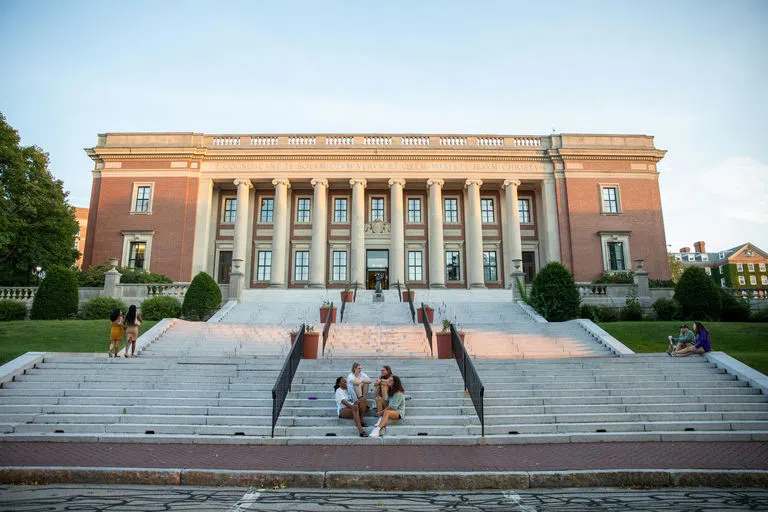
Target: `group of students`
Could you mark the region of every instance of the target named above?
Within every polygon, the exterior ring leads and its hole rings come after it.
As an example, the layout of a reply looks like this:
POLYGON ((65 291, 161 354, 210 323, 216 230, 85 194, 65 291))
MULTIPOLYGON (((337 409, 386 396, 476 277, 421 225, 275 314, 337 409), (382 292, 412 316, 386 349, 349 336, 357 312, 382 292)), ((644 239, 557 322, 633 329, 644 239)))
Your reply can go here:
POLYGON ((708 331, 701 322, 695 321, 693 325, 693 333, 689 328, 687 324, 682 324, 679 337, 668 336, 669 346, 666 354, 672 357, 685 357, 693 355, 701 355, 712 350, 708 331))
POLYGON ((405 392, 400 378, 393 374, 390 366, 383 366, 379 377, 373 381, 362 371, 361 363, 353 362, 352 371, 347 377, 339 376, 336 380, 334 387, 337 412, 339 418, 348 419, 353 419, 361 437, 379 437, 389 421, 404 418, 405 414, 405 392), (373 429, 369 435, 364 429, 367 425, 364 420, 368 407, 367 397, 371 384, 373 384, 375 405, 378 419, 373 429))
POLYGON ((110 345, 108 351, 108 356, 116 358, 121 357, 117 354, 121 349, 124 332, 126 337, 125 358, 134 358, 139 329, 142 320, 135 305, 131 305, 128 310, 125 317, 120 309, 115 309, 110 316, 111 323, 110 334, 110 345))

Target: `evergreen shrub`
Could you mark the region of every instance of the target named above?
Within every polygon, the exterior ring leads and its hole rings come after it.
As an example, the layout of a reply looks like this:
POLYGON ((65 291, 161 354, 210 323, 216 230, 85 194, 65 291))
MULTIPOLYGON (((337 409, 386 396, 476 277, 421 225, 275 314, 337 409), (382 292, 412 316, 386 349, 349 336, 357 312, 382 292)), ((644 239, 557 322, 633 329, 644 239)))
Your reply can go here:
POLYGON ((750 307, 749 303, 742 299, 735 296, 723 287, 718 289, 720 295, 721 303, 721 307, 720 320, 728 322, 744 322, 749 321, 750 315, 750 307))
MULTIPOLYGON (((117 267, 116 270, 121 274, 120 283, 126 284, 172 283, 170 278, 162 274, 149 273, 144 271, 125 267, 117 267)), ((92 265, 86 270, 78 273, 78 280, 81 287, 104 287, 104 274, 112 268, 108 261, 97 265, 92 265)))
POLYGON ((211 276, 204 272, 200 272, 193 279, 185 295, 181 313, 186 320, 204 321, 211 317, 220 306, 222 299, 220 288, 211 276))
POLYGON ((141 315, 144 320, 161 320, 164 318, 178 318, 181 314, 182 306, 179 300, 174 297, 166 296, 158 296, 144 300, 141 304, 141 315))
POLYGON ((655 301, 652 306, 656 315, 657 320, 663 321, 678 320, 682 318, 680 305, 675 300, 664 298, 660 298, 655 301))
POLYGON ((551 262, 541 269, 535 276, 530 296, 531 304, 537 311, 549 321, 558 322, 576 318, 579 314, 580 295, 570 272, 561 263, 551 262))
POLYGON ((720 317, 721 299, 718 290, 711 278, 706 274, 703 268, 695 267, 689 267, 683 273, 675 288, 674 299, 680 304, 683 317, 705 321, 715 321, 720 317))
POLYGON ((72 318, 77 314, 79 302, 78 281, 74 271, 61 267, 53 267, 48 270, 35 295, 31 312, 31 320, 51 320, 72 318))
POLYGON ((582 304, 580 308, 579 314, 579 318, 592 320, 594 322, 600 322, 600 317, 599 315, 600 311, 599 307, 587 304, 582 304))
POLYGON ((620 309, 616 307, 610 306, 604 307, 598 307, 598 317, 600 322, 615 322, 619 320, 620 316, 620 309))
POLYGON ((6 321, 23 320, 26 318, 27 308, 26 304, 20 301, 4 299, 6 300, 0 300, 0 321, 6 321))
POLYGON ((622 320, 627 321, 637 321, 642 320, 642 309, 639 301, 638 292, 638 287, 634 285, 631 286, 626 298, 624 308, 622 308, 621 315, 622 320))
POLYGON ((755 322, 768 322, 768 308, 763 308, 759 310, 752 313, 750 317, 750 321, 755 322))
POLYGON ((124 315, 127 311, 127 307, 125 303, 118 299, 110 297, 94 297, 85 303, 81 316, 84 320, 92 320, 105 319, 109 318, 111 313, 116 309, 120 309, 124 315))

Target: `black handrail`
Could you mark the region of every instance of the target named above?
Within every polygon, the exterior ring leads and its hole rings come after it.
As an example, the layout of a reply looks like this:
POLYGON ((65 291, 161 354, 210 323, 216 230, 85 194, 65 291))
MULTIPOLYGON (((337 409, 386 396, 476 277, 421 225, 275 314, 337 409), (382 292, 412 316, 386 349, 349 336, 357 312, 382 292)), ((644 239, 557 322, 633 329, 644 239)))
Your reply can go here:
POLYGON ((402 298, 402 294, 400 284, 400 282, 399 281, 395 283, 398 290, 398 295, 401 302, 403 302, 402 298))
POLYGON ((345 308, 345 304, 348 302, 346 300, 342 299, 342 305, 340 311, 340 316, 339 323, 342 323, 343 321, 345 308))
POLYGON ((322 335, 323 340, 322 349, 322 355, 324 355, 324 352, 331 325, 333 318, 333 302, 331 302, 329 312, 325 323, 323 328, 322 335))
POLYGON ((481 434, 484 438, 484 410, 483 406, 484 394, 484 387, 476 370, 465 348, 460 335, 456 329, 453 323, 450 323, 452 355, 457 363, 464 382, 464 388, 469 394, 481 423, 481 434))
POLYGON ((353 302, 356 302, 356 296, 359 283, 356 281, 354 284, 353 302))
POLYGON ((416 324, 416 315, 415 308, 413 302, 413 297, 409 289, 406 293, 408 297, 409 306, 412 318, 412 322, 416 324))
POLYGON ((293 379, 304 352, 304 344, 305 324, 302 325, 294 340, 288 355, 274 386, 272 390, 273 407, 272 408, 272 424, 271 437, 274 437, 275 427, 287 395, 290 391, 291 385, 293 379))
POLYGON ((426 336, 429 342, 431 354, 432 357, 434 357, 433 344, 433 332, 428 317, 426 308, 424 302, 421 303, 422 321, 423 326, 424 324, 426 336))

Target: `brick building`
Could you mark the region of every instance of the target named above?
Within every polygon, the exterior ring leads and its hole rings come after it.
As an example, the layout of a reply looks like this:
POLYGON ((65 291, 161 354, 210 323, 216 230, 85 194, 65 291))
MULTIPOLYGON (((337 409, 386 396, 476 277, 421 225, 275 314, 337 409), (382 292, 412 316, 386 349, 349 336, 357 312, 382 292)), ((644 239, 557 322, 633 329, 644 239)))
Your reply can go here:
POLYGON ((83 255, 85 251, 87 228, 89 212, 89 208, 75 207, 75 216, 78 223, 79 229, 76 235, 75 247, 81 254, 76 263, 77 268, 82 267, 83 255))
POLYGON ((748 242, 722 251, 707 252, 705 242, 700 241, 695 243, 693 252, 689 247, 682 247, 678 253, 670 253, 674 259, 688 265, 701 266, 705 271, 715 282, 720 287, 749 289, 754 288, 764 288, 768 286, 768 253, 748 242))
POLYGON ((95 163, 84 265, 96 264, 117 256, 121 265, 144 268, 185 282, 202 270, 237 287, 339 287, 356 282, 372 287, 377 273, 384 273, 386 285, 398 282, 414 287, 509 287, 514 265, 523 270, 528 280, 548 261, 560 261, 572 270, 577 281, 589 281, 607 272, 631 270, 633 260, 643 259, 651 278, 668 279, 669 273, 656 165, 666 152, 655 148, 651 136, 562 134, 546 136, 456 135, 209 135, 194 133, 113 133, 100 135, 96 146, 85 150, 95 163))

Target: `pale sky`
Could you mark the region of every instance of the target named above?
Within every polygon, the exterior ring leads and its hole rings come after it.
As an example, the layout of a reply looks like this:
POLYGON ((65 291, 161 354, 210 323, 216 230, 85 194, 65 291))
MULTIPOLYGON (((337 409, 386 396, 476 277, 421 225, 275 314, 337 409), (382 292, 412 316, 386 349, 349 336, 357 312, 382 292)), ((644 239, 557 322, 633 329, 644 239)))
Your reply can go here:
POLYGON ((21 135, 23 144, 37 144, 51 154, 51 171, 64 182, 74 205, 89 206, 92 163, 82 149, 97 144, 97 133, 121 131, 190 131, 210 133, 338 132, 551 134, 552 130, 564 133, 635 133, 655 136, 656 147, 670 151, 659 165, 667 243, 675 250, 703 239, 711 252, 749 241, 768 251, 768 159, 763 125, 768 118, 768 1, 498 1, 273 1, 265 2, 187 1, 0 1, 0 110, 21 135))

